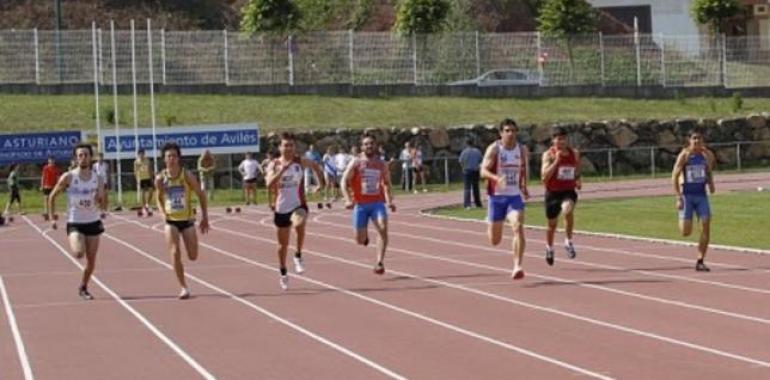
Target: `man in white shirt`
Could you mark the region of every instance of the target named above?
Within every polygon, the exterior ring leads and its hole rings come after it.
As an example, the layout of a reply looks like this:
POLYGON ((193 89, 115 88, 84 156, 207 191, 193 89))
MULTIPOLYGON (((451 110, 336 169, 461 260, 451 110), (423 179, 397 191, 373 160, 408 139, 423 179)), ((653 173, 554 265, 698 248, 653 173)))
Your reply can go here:
POLYGON ((257 176, 260 171, 260 166, 258 161, 254 159, 252 153, 248 152, 245 156, 245 158, 238 167, 238 171, 242 175, 245 203, 248 207, 252 201, 255 205, 257 204, 256 193, 257 176))

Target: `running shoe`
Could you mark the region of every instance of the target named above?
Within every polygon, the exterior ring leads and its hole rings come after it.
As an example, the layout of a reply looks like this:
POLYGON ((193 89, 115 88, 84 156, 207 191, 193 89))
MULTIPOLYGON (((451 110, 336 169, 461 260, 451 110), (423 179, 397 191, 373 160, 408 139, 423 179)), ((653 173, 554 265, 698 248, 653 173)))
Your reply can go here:
POLYGON ((88 291, 86 286, 80 286, 79 289, 79 296, 84 300, 93 300, 93 296, 88 291))
POLYGON ((293 259, 294 262, 295 272, 298 274, 304 273, 305 269, 303 265, 303 259, 300 257, 296 257, 296 255, 293 259))
POLYGON ((513 280, 519 280, 524 278, 525 276, 524 272, 522 269, 518 268, 513 270, 511 276, 513 280))
POLYGON ((385 269, 383 264, 382 262, 378 262, 373 269, 373 272, 378 275, 381 275, 385 273, 385 269))
POLYGON ((547 263, 549 266, 553 266, 554 264, 554 250, 552 249, 546 248, 545 254, 545 258, 547 263))
POLYGON ((184 300, 189 299, 191 295, 189 289, 185 288, 182 288, 178 297, 180 300, 184 300))
POLYGON ((279 283, 281 288, 285 291, 289 289, 289 279, 288 275, 282 275, 281 274, 279 283))
POLYGON ((710 268, 708 266, 707 267, 703 261, 699 260, 696 264, 696 268, 695 266, 696 271, 701 272, 710 272, 710 268))
POLYGON ((571 243, 573 242, 566 242, 564 246, 564 248, 567 254, 568 258, 573 259, 575 259, 577 254, 573 244, 571 243))

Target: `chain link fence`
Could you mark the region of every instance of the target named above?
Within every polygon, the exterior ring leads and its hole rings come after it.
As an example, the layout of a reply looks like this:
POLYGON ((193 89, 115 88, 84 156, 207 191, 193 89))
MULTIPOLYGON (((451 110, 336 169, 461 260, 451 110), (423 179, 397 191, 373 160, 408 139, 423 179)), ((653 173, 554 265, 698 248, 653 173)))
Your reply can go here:
POLYGON ((222 31, 170 31, 138 29, 134 31, 86 30, 47 31, 31 30, 0 30, 0 84, 49 84, 94 83, 94 53, 100 84, 123 84, 132 82, 132 56, 138 83, 147 83, 151 55, 157 83, 177 85, 217 84, 232 85, 303 85, 326 84, 380 85, 393 84, 438 85, 475 78, 491 70, 511 69, 538 75, 540 86, 596 85, 601 86, 642 86, 657 85, 673 87, 706 86, 723 86, 731 88, 770 86, 770 37, 680 36, 642 34, 620 35, 591 34, 561 38, 546 37, 536 33, 486 33, 470 32, 404 36, 386 32, 330 31, 283 36, 222 31), (114 79, 111 71, 114 64, 116 73, 114 79))

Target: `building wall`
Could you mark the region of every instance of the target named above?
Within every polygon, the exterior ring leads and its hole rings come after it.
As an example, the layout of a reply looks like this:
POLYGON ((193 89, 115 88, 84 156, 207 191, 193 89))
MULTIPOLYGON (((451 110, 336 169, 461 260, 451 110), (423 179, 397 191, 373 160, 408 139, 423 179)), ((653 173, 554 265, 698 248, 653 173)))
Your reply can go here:
POLYGON ((698 26, 692 18, 689 11, 692 0, 587 0, 596 8, 620 6, 642 6, 647 5, 651 7, 652 17, 652 32, 655 34, 678 35, 699 35, 700 32, 698 26))

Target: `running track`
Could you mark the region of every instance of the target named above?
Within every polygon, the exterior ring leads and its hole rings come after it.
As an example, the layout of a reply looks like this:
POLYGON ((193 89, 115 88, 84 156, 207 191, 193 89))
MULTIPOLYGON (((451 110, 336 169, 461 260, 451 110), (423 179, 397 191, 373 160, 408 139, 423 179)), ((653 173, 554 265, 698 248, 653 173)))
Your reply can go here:
MULTIPOLYGON (((499 248, 487 245, 484 224, 435 219, 418 214, 419 209, 457 201, 459 194, 431 194, 398 199, 399 211, 391 216, 391 244, 384 277, 373 275, 374 248, 353 245, 349 213, 342 210, 312 211, 305 251, 306 274, 291 277, 291 289, 284 293, 278 286, 272 216, 263 206, 247 209, 239 216, 225 216, 220 209, 212 210, 213 231, 202 239, 200 260, 186 265, 194 299, 176 301, 177 289, 156 218, 143 219, 127 214, 109 216, 98 259, 96 277, 90 288, 97 300, 85 302, 76 297, 80 263, 65 252, 66 240, 63 229, 51 232, 39 217, 19 218, 12 226, 0 228, 0 379, 371 379, 564 379, 568 378, 629 379, 770 379, 770 256, 715 250, 710 255, 711 274, 693 272, 694 249, 675 245, 583 236, 577 236, 578 258, 570 261, 558 253, 555 267, 547 267, 542 257, 543 231, 527 230, 526 279, 515 283, 510 280, 509 238, 499 248)), ((669 193, 668 180, 587 185, 582 197, 632 196, 669 193)), ((769 187, 770 173, 720 177, 719 191, 769 187)))

